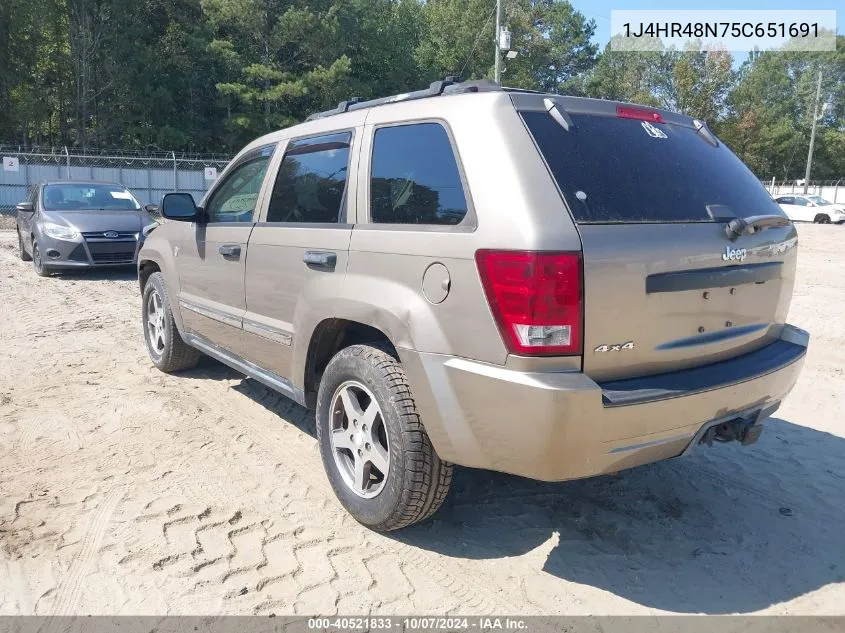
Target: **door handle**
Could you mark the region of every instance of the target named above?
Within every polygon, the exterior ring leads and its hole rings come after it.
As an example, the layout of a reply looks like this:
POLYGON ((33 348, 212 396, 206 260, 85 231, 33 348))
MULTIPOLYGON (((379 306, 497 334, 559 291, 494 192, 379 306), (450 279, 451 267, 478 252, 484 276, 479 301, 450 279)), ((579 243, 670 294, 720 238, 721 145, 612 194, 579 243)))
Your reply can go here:
POLYGON ((303 261, 308 267, 324 270, 334 270, 337 262, 337 257, 336 253, 328 251, 306 251, 303 257, 303 261))
POLYGON ((224 259, 233 260, 238 260, 240 257, 241 249, 240 245, 234 244, 223 244, 218 248, 218 252, 224 259))

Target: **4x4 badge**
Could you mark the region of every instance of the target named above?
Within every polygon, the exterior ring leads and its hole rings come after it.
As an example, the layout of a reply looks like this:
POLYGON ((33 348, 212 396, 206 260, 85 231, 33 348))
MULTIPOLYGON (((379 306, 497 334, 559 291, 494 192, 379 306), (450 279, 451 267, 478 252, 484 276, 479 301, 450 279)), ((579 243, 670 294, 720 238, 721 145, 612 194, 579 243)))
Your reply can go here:
POLYGON ((616 351, 629 350, 634 349, 635 346, 633 341, 629 341, 623 344, 612 344, 610 345, 604 344, 597 346, 594 350, 594 352, 605 352, 616 351))

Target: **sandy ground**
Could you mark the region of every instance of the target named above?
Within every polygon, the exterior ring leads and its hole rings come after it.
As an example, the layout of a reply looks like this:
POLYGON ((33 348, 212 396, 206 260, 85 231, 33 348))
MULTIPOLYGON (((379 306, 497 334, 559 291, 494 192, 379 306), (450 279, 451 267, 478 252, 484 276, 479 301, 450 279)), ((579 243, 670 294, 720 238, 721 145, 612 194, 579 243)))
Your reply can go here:
POLYGON ((367 531, 348 517, 331 494, 317 451, 311 414, 212 360, 177 378, 160 374, 149 362, 141 337, 139 293, 131 272, 99 273, 40 279, 17 256, 13 232, 0 232, 0 614, 410 614, 538 614, 744 613, 845 614, 845 427, 842 420, 845 353, 845 226, 802 226, 799 276, 789 321, 812 331, 812 344, 800 383, 754 447, 719 446, 676 460, 594 480, 546 484, 504 475, 460 469, 450 499, 433 521, 387 537, 367 531))

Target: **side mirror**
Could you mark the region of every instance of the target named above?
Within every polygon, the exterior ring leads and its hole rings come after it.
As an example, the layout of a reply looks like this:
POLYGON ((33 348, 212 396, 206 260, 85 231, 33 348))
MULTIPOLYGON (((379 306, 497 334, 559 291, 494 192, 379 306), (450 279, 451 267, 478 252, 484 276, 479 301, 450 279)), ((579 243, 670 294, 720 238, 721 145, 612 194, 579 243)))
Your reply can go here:
POLYGON ((144 208, 146 212, 151 215, 156 216, 160 215, 159 205, 153 204, 147 204, 144 208))
POLYGON ((189 222, 200 222, 203 216, 202 210, 197 207, 191 194, 187 193, 168 193, 163 198, 159 206, 161 216, 171 220, 189 222))
POLYGON ((32 202, 21 202, 16 205, 16 211, 27 213, 28 212, 34 212, 34 206, 32 202))

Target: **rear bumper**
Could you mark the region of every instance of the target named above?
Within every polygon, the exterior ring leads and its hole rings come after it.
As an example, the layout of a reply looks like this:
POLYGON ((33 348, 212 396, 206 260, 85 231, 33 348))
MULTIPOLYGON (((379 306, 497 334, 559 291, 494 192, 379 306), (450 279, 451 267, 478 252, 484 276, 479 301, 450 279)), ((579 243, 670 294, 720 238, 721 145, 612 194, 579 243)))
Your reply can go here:
POLYGON ((786 325, 779 341, 749 354, 696 369, 638 379, 599 384, 580 372, 521 372, 455 357, 399 350, 425 426, 441 458, 462 465, 501 471, 543 480, 563 480, 608 473, 680 455, 690 448, 701 429, 730 418, 761 419, 771 414, 793 387, 801 371, 809 338, 805 331, 786 325))

